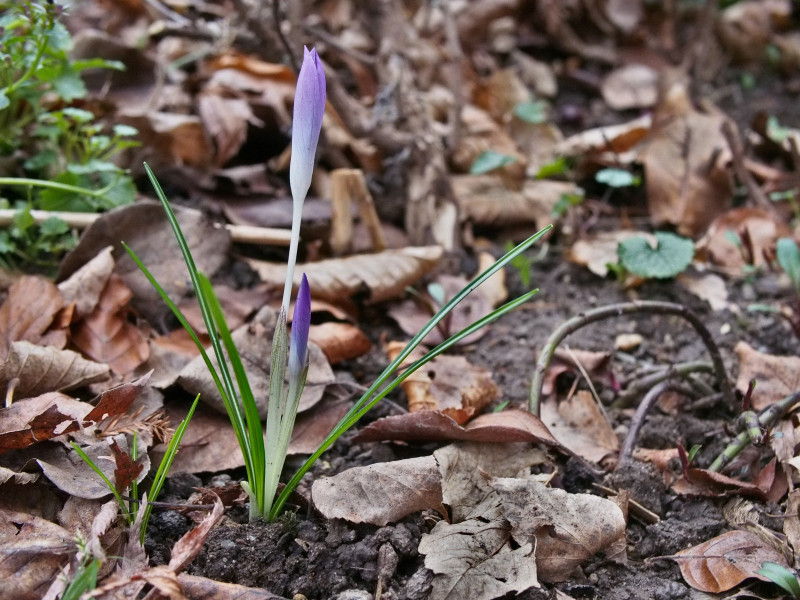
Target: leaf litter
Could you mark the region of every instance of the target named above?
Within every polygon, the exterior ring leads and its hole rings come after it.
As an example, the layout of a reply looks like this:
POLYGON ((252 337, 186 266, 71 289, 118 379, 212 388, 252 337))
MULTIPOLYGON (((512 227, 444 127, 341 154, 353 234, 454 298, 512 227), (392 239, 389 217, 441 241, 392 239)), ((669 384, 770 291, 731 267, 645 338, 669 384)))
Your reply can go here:
MULTIPOLYGON (((706 358, 703 347, 666 317, 640 316, 581 330, 570 360, 549 371, 542 419, 526 410, 531 365, 557 323, 590 307, 639 298, 669 298, 691 307, 707 320, 743 395, 757 381, 747 408, 764 409, 795 392, 794 291, 775 257, 776 241, 793 236, 797 159, 789 91, 796 82, 796 24, 788 2, 741 2, 709 12, 685 6, 679 14, 639 1, 563 7, 556 3, 483 2, 412 7, 389 3, 382 14, 368 15, 355 3, 339 0, 314 8, 319 14, 286 14, 289 46, 261 19, 230 17, 231 45, 213 43, 226 7, 197 6, 190 22, 173 1, 160 14, 136 1, 98 9, 89 2, 69 15, 70 25, 86 31, 76 55, 110 52, 130 67, 105 81, 87 80, 105 99, 92 108, 112 122, 136 125, 143 146, 124 159, 136 175, 145 155, 179 202, 204 209, 177 208, 200 269, 220 283, 227 315, 250 345, 248 368, 266 380, 270 313, 282 275, 281 248, 235 249, 219 218, 285 227, 287 148, 294 80, 289 54, 300 47, 299 27, 319 44, 332 88, 324 126, 327 147, 314 179, 301 246, 313 293, 331 304, 314 315, 318 330, 311 390, 290 451, 308 454, 349 406, 350 394, 385 364, 384 341, 403 337, 386 314, 394 314, 406 334, 414 333, 432 301, 475 271, 475 255, 557 220, 558 230, 540 254, 514 264, 505 274, 512 297, 533 284, 543 290, 533 301, 441 359, 330 451, 302 486, 296 521, 269 526, 217 525, 222 505, 190 490, 234 487, 242 472, 226 419, 212 409, 198 411, 164 494, 168 506, 157 507, 144 550, 105 499, 109 493, 65 445, 75 440, 120 487, 148 473, 148 454, 170 434, 160 411, 163 389, 172 425, 185 414, 187 391, 213 395, 165 309, 119 247, 121 239, 137 250, 195 324, 186 277, 158 207, 142 201, 100 217, 61 265, 58 287, 41 277, 18 277, 0 310, 6 408, 0 409, 0 508, 14 528, 0 545, 6 553, 19 545, 36 568, 3 578, 3 592, 38 597, 77 567, 75 531, 88 535, 94 556, 105 555, 100 585, 173 596, 332 597, 354 592, 401 599, 460 597, 679 597, 697 591, 775 594, 756 574, 762 561, 797 557, 795 417, 772 421, 721 474, 705 468, 736 434, 741 407, 716 400, 701 369, 685 378, 634 428, 634 410, 614 405, 622 383, 653 381, 706 358), (673 284, 626 276, 618 284, 608 280, 625 238, 652 236, 658 229, 692 237, 697 251, 683 277, 700 298, 673 284), (343 217, 327 205, 336 167, 358 172, 375 201, 381 230, 398 232, 388 251, 354 252, 369 237, 362 221, 344 254, 330 251, 343 217), (785 533, 777 551, 719 508, 740 497, 751 498, 764 530, 785 533), (189 523, 191 501, 215 505, 203 527, 179 543, 189 523), (643 177, 643 185, 613 188, 595 175, 610 168, 643 177), (637 461, 614 466, 620 446, 632 430, 637 461), (656 519, 644 527, 633 507, 640 501, 654 506, 656 519), (421 304, 408 302, 410 285, 428 295, 421 304), (770 69, 762 59, 771 47, 779 50, 770 69), (638 336, 639 343, 614 345, 623 336, 638 336), (754 301, 778 312, 751 312, 754 301), (135 431, 139 459, 129 458, 135 431), (157 368, 148 383, 134 377, 157 368), (555 50, 565 60, 542 59, 555 50), (115 38, 91 30, 100 24, 115 38)), ((452 328, 482 315, 506 295, 502 285, 484 298, 475 293, 452 328)), ((235 519, 242 505, 225 500, 227 515, 235 519)))

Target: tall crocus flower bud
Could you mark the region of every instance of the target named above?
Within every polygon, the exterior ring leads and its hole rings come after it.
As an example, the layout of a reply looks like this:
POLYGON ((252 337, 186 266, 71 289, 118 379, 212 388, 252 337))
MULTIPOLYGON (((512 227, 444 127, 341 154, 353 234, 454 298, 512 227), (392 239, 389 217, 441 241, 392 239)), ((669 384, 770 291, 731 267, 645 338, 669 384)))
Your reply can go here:
POLYGON ((296 298, 290 338, 290 346, 288 362, 289 377, 291 382, 299 380, 305 367, 306 361, 311 311, 310 300, 310 290, 307 278, 304 273, 296 298))
POLYGON ((310 186, 326 100, 326 82, 323 67, 315 49, 304 48, 304 59, 298 78, 293 113, 292 148, 290 167, 290 185, 293 198, 293 216, 292 233, 287 270, 287 277, 282 306, 287 309, 289 300, 299 237, 299 230, 303 204, 310 186))

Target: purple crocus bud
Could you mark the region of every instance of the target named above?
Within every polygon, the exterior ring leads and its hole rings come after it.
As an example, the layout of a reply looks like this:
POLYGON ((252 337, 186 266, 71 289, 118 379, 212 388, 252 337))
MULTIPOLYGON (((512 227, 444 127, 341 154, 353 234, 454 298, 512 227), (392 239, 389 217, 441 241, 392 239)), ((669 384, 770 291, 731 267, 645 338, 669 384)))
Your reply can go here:
POLYGON ((305 367, 306 362, 311 310, 310 290, 307 277, 303 274, 295 302, 290 338, 290 345, 288 366, 290 381, 297 381, 305 367))
POLYGON ((304 48, 304 60, 298 77, 293 112, 292 149, 290 167, 290 183, 292 195, 296 203, 303 202, 310 186, 316 152, 326 101, 326 81, 323 67, 315 49, 304 48))

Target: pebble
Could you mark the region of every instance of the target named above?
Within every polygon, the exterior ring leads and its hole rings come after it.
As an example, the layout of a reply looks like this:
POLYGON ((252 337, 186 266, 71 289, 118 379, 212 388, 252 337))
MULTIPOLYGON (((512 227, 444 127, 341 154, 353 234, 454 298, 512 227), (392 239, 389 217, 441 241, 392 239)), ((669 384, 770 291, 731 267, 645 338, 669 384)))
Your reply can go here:
POLYGON ((373 595, 367 591, 355 589, 351 589, 349 590, 344 590, 334 597, 333 596, 334 600, 373 600, 373 595))
POLYGON ((640 334, 632 333, 625 333, 617 336, 615 340, 615 347, 617 350, 630 351, 640 346, 643 342, 643 338, 640 334))

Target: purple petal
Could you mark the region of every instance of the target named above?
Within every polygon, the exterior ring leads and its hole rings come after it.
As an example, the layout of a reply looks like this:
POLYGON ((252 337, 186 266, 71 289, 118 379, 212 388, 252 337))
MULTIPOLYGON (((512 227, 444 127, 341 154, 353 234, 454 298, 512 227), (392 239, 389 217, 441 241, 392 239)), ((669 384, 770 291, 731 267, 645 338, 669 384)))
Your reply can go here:
POLYGON ((304 200, 309 188, 314 165, 314 159, 319 138, 326 100, 326 81, 323 67, 315 49, 304 48, 304 59, 298 78, 293 113, 292 150, 290 166, 290 183, 293 196, 297 202, 304 200))
POLYGON ((309 284, 306 275, 303 274, 295 302, 290 338, 290 345, 288 366, 290 379, 294 379, 299 376, 305 366, 306 360, 311 312, 311 301, 309 284))

